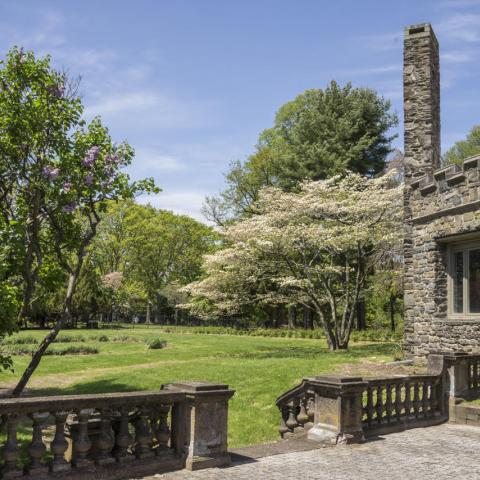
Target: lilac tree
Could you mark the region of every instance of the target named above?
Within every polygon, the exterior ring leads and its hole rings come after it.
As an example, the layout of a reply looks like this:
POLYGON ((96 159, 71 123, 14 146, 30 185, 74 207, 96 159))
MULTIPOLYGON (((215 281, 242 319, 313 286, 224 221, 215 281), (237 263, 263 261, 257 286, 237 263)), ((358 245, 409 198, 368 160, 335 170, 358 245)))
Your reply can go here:
POLYGON ((81 118, 83 107, 74 87, 65 75, 52 69, 48 58, 36 59, 33 53, 14 48, 0 66, 0 211, 4 224, 16 241, 14 250, 21 267, 23 294, 18 316, 20 321, 27 317, 39 275, 46 258, 55 258, 69 279, 61 313, 52 329, 39 346, 13 392, 14 397, 20 395, 46 350, 70 317, 73 297, 85 256, 97 230, 101 215, 109 201, 133 198, 138 193, 158 190, 151 179, 132 182, 123 170, 133 159, 134 151, 128 143, 115 144, 100 119, 96 118, 88 125, 81 118))

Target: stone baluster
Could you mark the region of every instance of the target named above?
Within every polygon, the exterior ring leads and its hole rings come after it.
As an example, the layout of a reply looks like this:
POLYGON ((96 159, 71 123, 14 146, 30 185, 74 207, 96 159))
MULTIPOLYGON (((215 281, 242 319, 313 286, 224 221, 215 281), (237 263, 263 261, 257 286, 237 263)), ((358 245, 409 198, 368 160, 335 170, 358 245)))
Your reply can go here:
POLYGON ((134 424, 135 430, 135 455, 137 459, 144 459, 152 457, 155 453, 152 451, 153 437, 148 421, 148 415, 146 409, 142 408, 139 413, 139 417, 134 424))
POLYGON ((100 433, 96 444, 97 448, 97 454, 94 462, 99 465, 106 465, 115 462, 115 458, 111 454, 115 441, 111 425, 111 412, 107 409, 103 409, 99 411, 101 416, 100 425, 100 433))
POLYGON ((79 468, 86 468, 92 465, 92 461, 87 457, 92 445, 88 429, 88 423, 93 409, 79 409, 77 413, 78 424, 77 429, 72 435, 72 466, 79 468))
POLYGON ((383 389, 381 385, 376 386, 376 404, 375 406, 377 423, 379 424, 382 422, 383 414, 383 389))
POLYGON ((170 410, 170 405, 161 405, 158 410, 158 414, 159 418, 157 431, 156 432, 156 436, 158 444, 157 452, 167 449, 170 438, 170 430, 168 424, 168 414, 170 410))
POLYGON ((288 407, 288 418, 286 422, 286 426, 290 429, 289 430, 293 432, 294 430, 298 425, 296 417, 296 406, 293 404, 289 404, 288 407))
POLYGON ((18 445, 17 432, 17 426, 19 418, 16 414, 9 414, 7 422, 7 437, 3 452, 4 464, 2 470, 2 478, 5 479, 16 478, 22 476, 23 474, 22 470, 17 467, 17 461, 20 455, 20 450, 18 445))
POLYGON ((128 448, 132 443, 132 438, 129 432, 129 409, 120 409, 120 417, 118 423, 118 430, 116 431, 115 442, 113 453, 118 463, 124 463, 133 461, 134 457, 128 453, 128 448))
POLYGON ((65 422, 69 412, 61 411, 54 413, 55 419, 55 435, 50 448, 53 455, 53 459, 50 465, 51 472, 65 471, 70 469, 70 464, 66 461, 64 456, 68 446, 65 436, 65 422))
POLYGON ((288 418, 288 409, 284 409, 282 412, 281 417, 281 423, 279 429, 279 431, 281 438, 284 438, 284 435, 290 431, 286 424, 286 418, 288 418))
POLYGON ((438 402, 437 393, 438 395, 439 386, 439 384, 441 388, 441 382, 436 383, 438 381, 434 380, 431 385, 430 402, 430 407, 432 415, 432 416, 436 414, 439 406, 438 402))
POLYGON ((46 447, 43 442, 42 437, 42 428, 50 413, 33 413, 28 416, 32 419, 32 440, 28 447, 28 453, 30 457, 30 464, 27 466, 26 471, 32 478, 40 477, 48 471, 48 467, 40 462, 46 451, 46 447))
POLYGON ((405 399, 404 403, 405 407, 405 413, 406 417, 410 416, 411 414, 412 407, 411 400, 411 384, 408 380, 405 383, 405 399))
POLYGON ((368 427, 371 427, 374 413, 373 393, 373 389, 370 385, 367 388, 367 400, 366 409, 365 407, 366 413, 367 423, 368 427))
POLYGON ((413 405, 413 409, 415 417, 417 418, 419 417, 420 407, 419 385, 419 383, 417 380, 414 384, 414 390, 413 405))
POLYGON ((307 413, 306 412, 306 402, 307 400, 304 396, 300 401, 300 408, 299 412, 297 416, 297 420, 300 425, 300 426, 304 427, 305 423, 307 423, 309 418, 307 413))
POLYGON ((387 383, 386 386, 386 398, 385 407, 386 417, 387 423, 391 423, 392 414, 393 412, 392 391, 392 385, 387 383))
POLYGON ((312 423, 315 418, 315 397, 311 395, 309 395, 307 401, 307 409, 308 421, 312 423))
POLYGON ((398 382, 395 387, 395 410, 396 418, 397 422, 400 422, 402 409, 402 385, 398 382))
POLYGON ((425 419, 428 415, 429 413, 428 404, 429 406, 429 402, 428 400, 429 396, 430 384, 428 380, 422 382, 422 412, 425 419))

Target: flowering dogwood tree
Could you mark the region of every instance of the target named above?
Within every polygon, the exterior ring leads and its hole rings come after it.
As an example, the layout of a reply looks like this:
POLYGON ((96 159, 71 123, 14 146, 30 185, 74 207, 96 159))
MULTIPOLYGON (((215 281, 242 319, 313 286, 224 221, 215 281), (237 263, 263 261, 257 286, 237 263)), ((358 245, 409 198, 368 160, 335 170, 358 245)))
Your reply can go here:
POLYGON ((322 181, 307 181, 302 184, 298 193, 287 193, 277 188, 268 188, 261 191, 258 206, 261 213, 227 228, 225 234, 230 247, 206 258, 206 278, 187 287, 192 299, 189 305, 193 310, 203 303, 224 313, 234 314, 239 312, 245 304, 256 302, 298 303, 314 307, 322 324, 330 350, 347 348, 354 321, 355 306, 365 289, 367 277, 373 266, 379 263, 398 241, 402 231, 401 187, 391 188, 393 173, 379 178, 367 179, 355 173, 322 181))
POLYGON ((151 179, 132 182, 122 169, 132 161, 134 152, 128 143, 114 144, 106 128, 97 117, 88 126, 81 118, 83 108, 75 88, 65 75, 50 68, 49 58, 36 59, 33 53, 14 48, 0 65, 0 212, 10 238, 15 239, 15 254, 20 265, 23 282, 23 299, 19 314, 19 321, 28 315, 37 280, 46 256, 54 257, 69 278, 62 311, 54 327, 40 344, 13 392, 14 397, 20 394, 39 363, 43 354, 70 317, 73 297, 87 249, 95 236, 101 216, 109 201, 131 198, 139 192, 157 191, 151 179))

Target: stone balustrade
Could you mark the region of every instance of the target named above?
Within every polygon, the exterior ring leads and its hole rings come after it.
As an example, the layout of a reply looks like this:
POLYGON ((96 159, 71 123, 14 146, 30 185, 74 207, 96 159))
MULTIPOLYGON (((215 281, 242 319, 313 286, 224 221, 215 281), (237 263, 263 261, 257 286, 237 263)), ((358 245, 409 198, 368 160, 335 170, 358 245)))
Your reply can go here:
POLYGON ((382 434, 415 427, 427 426, 445 421, 445 407, 443 399, 442 381, 439 375, 416 375, 403 377, 366 379, 367 386, 362 394, 362 426, 366 436, 382 434))
POLYGON ((479 393, 480 371, 480 355, 458 354, 436 354, 429 357, 428 373, 424 375, 398 376, 374 378, 324 376, 305 378, 302 383, 279 397, 276 402, 281 414, 281 424, 279 430, 282 438, 306 433, 310 439, 328 443, 357 443, 363 441, 366 437, 399 431, 411 428, 431 426, 444 422, 455 416, 453 399, 466 398, 479 393))
POLYGON ((277 404, 281 413, 281 423, 279 431, 282 438, 287 438, 290 434, 295 433, 296 429, 307 429, 313 425, 314 413, 315 393, 310 386, 308 379, 306 379, 298 386, 290 390, 277 399, 277 404))
POLYGON ((159 391, 25 398, 0 400, 0 414, 4 420, 6 439, 3 449, 2 479, 18 478, 22 477, 35 479, 66 478, 74 480, 91 479, 119 479, 147 475, 184 468, 195 469, 228 464, 227 441, 228 400, 234 393, 228 386, 201 382, 187 382, 165 385, 159 391), (19 433, 29 438, 27 449, 22 452, 19 446, 19 433))

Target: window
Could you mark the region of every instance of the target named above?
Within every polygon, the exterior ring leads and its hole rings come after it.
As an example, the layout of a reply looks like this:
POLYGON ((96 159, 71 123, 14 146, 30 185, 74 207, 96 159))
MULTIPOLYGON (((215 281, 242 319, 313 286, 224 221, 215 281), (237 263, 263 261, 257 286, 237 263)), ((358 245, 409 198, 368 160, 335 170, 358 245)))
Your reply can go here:
POLYGON ((456 247, 451 250, 450 263, 450 283, 449 287, 450 293, 450 314, 454 316, 478 316, 480 319, 480 246, 478 243, 460 247, 456 247))

